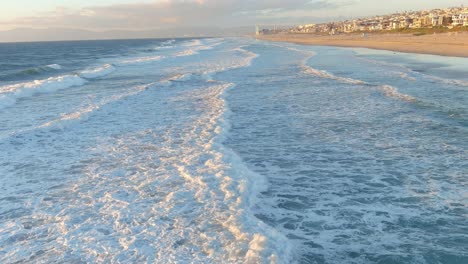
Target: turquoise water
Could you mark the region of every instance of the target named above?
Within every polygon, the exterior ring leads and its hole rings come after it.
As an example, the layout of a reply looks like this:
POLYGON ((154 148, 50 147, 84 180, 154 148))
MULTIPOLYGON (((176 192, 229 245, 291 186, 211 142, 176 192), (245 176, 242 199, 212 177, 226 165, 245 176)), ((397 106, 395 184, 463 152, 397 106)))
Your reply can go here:
POLYGON ((240 38, 112 41, 0 44, 0 190, 0 263, 26 262, 39 263, 61 262, 174 263, 468 263, 468 155, 468 59, 370 50, 304 46, 282 43, 272 43, 240 38))

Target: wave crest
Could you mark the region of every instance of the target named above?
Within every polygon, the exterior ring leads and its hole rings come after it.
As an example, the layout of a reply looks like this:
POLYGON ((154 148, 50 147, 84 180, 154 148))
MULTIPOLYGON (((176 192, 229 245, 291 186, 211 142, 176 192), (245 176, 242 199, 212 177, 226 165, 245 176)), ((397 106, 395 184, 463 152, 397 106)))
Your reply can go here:
POLYGON ((417 99, 409 95, 400 93, 395 87, 388 85, 382 85, 384 86, 379 86, 380 90, 382 91, 385 96, 394 98, 408 102, 415 102, 416 100, 417 99))
POLYGON ((29 97, 37 94, 50 93, 63 89, 66 89, 71 87, 84 85, 86 82, 86 80, 78 76, 74 75, 62 75, 64 76, 52 77, 47 79, 30 81, 32 82, 21 83, 0 87, 0 109, 13 105, 16 101, 18 99, 29 97))
POLYGON ((91 79, 103 77, 115 71, 115 67, 113 65, 109 64, 106 64, 102 66, 97 68, 83 71, 80 74, 80 76, 87 79, 91 79))

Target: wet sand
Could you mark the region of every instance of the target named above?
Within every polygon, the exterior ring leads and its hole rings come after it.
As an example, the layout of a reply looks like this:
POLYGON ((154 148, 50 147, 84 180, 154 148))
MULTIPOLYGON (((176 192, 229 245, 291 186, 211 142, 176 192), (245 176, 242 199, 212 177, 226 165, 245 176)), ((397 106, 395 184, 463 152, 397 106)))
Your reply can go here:
POLYGON ((404 52, 415 53, 441 55, 445 56, 468 57, 468 32, 461 32, 457 33, 448 33, 434 34, 419 36, 415 36, 411 34, 369 34, 365 37, 358 34, 353 34, 329 36, 325 36, 310 34, 278 34, 255 36, 259 39, 271 41, 286 42, 290 42, 298 44, 347 47, 359 47, 404 52))

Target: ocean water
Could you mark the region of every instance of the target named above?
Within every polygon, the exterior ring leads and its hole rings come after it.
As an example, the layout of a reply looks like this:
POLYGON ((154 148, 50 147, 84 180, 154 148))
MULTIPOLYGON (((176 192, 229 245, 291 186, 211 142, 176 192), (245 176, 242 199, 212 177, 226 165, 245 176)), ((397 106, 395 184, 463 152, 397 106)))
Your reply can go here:
POLYGON ((204 39, 133 40, 0 44, 0 263, 468 263, 468 59, 361 49, 301 46, 292 44, 264 42, 246 38, 212 38, 204 39))

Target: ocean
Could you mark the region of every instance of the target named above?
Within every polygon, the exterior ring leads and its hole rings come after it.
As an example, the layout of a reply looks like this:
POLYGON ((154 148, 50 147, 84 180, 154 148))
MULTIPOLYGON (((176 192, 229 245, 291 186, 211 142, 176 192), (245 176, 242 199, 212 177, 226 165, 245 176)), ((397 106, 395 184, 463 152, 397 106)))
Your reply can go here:
POLYGON ((318 47, 259 41, 247 38, 208 38, 25 43, 0 43, 0 263, 448 263, 468 263, 468 59, 355 48, 318 47))

